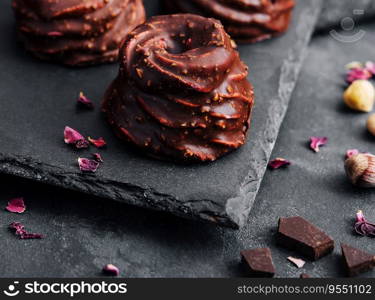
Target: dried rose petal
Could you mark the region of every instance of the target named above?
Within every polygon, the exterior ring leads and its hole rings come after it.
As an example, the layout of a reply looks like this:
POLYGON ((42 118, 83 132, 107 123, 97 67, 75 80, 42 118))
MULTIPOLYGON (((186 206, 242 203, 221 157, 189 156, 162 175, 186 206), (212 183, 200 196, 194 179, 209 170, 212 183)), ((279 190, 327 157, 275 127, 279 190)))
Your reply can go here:
POLYGON ((306 262, 304 260, 292 257, 288 257, 287 259, 294 264, 299 268, 303 268, 303 266, 304 266, 306 262))
POLYGON ((362 211, 361 210, 357 212, 356 217, 356 222, 354 228, 356 233, 362 236, 368 236, 375 237, 375 224, 368 222, 367 221, 364 216, 362 211))
POLYGON ((365 69, 373 75, 375 75, 375 63, 370 61, 368 61, 367 63, 366 61, 365 68, 365 69))
POLYGON ((102 148, 106 146, 106 141, 101 137, 97 139, 93 139, 90 137, 88 137, 89 142, 98 148, 102 148))
POLYGON ((349 149, 348 151, 347 149, 346 155, 346 159, 347 159, 355 155, 358 155, 360 153, 358 149, 349 149))
POLYGON ((52 37, 63 36, 63 33, 58 31, 50 31, 52 32, 48 32, 47 35, 52 37))
POLYGON ((79 104, 87 108, 92 109, 94 108, 94 105, 90 99, 85 96, 83 92, 80 92, 79 96, 77 100, 78 104, 79 104))
POLYGON ((15 213, 21 213, 25 212, 26 208, 23 198, 16 198, 9 201, 7 206, 6 209, 7 210, 10 212, 15 213))
POLYGON ((363 79, 366 80, 371 78, 372 77, 372 73, 366 69, 356 68, 352 69, 347 72, 347 77, 346 79, 348 83, 353 83, 354 81, 363 79))
POLYGON ((102 158, 101 154, 97 153, 92 153, 92 155, 95 161, 102 163, 104 162, 103 158, 102 158))
POLYGON ((84 172, 90 172, 95 173, 97 170, 100 164, 98 161, 90 159, 84 158, 78 158, 78 162, 80 170, 84 172))
POLYGON ((25 229, 24 225, 18 222, 14 222, 9 225, 9 227, 10 229, 15 231, 15 234, 21 238, 19 239, 42 239, 44 235, 40 234, 32 233, 28 233, 25 229))
POLYGON ((280 168, 289 166, 291 163, 291 162, 283 158, 277 158, 273 160, 268 164, 269 168, 273 170, 278 169, 280 168))
POLYGON ((328 141, 328 138, 326 137, 311 137, 310 140, 310 147, 313 151, 318 152, 320 151, 320 147, 326 145, 328 141))
POLYGON ((120 273, 118 268, 112 264, 108 264, 104 266, 102 270, 104 274, 112 276, 119 276, 120 273))
POLYGON ((74 129, 70 127, 66 126, 64 130, 64 140, 66 144, 70 144, 75 145, 76 148, 87 148, 89 147, 89 143, 88 142, 79 132, 74 129))

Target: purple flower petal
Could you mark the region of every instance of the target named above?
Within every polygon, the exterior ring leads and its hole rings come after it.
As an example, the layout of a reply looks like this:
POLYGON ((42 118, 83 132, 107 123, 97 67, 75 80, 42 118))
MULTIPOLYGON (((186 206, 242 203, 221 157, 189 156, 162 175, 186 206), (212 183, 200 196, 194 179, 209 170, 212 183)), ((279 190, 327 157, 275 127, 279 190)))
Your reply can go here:
POLYGON ((20 237, 20 239, 42 239, 44 235, 40 234, 32 233, 28 233, 25 229, 24 225, 18 222, 14 222, 10 224, 9 227, 12 230, 14 230, 15 234, 16 235, 20 237))
POLYGON ((83 148, 87 148, 89 147, 89 143, 88 142, 79 132, 74 129, 70 127, 66 126, 64 130, 64 140, 66 144, 70 144, 75 145, 75 147, 80 149, 83 148))
POLYGON ((268 167, 273 170, 282 168, 291 165, 291 162, 283 158, 277 158, 273 160, 268 164, 268 167))
POLYGON ((354 229, 356 233, 362 236, 368 236, 375 237, 375 224, 368 222, 367 221, 364 216, 362 211, 358 211, 356 215, 356 222, 354 226, 354 229))
POLYGON ((365 68, 365 69, 373 75, 375 75, 375 63, 370 61, 368 61, 367 63, 366 61, 365 68))
POLYGON ((80 170, 83 172, 88 172, 95 173, 97 170, 100 164, 98 161, 90 159, 84 158, 78 158, 78 162, 80 170))
POLYGON ((102 158, 101 154, 97 153, 92 153, 92 155, 95 161, 102 163, 104 162, 103 158, 102 158))
POLYGON ((326 145, 328 141, 328 138, 326 137, 311 137, 310 140, 310 147, 313 151, 318 152, 320 151, 320 147, 326 145))
POLYGON ((87 108, 92 109, 94 108, 94 105, 91 100, 84 95, 83 92, 80 92, 79 96, 77 100, 78 104, 79 104, 87 108))
POLYGON ((9 201, 7 206, 6 209, 7 210, 10 212, 15 213, 21 213, 25 212, 26 208, 23 198, 16 198, 9 201))
POLYGON ((112 264, 108 264, 104 266, 102 270, 104 274, 112 276, 119 276, 120 273, 118 268, 112 264))
POLYGON ((348 83, 353 83, 354 81, 363 79, 364 80, 370 79, 372 77, 372 73, 369 70, 365 69, 357 68, 353 68, 355 69, 350 69, 347 73, 347 79, 346 79, 348 83))
POLYGON ((347 159, 355 155, 358 155, 360 153, 358 149, 349 149, 348 151, 347 149, 346 156, 347 159))
POLYGON ((101 137, 97 139, 92 139, 90 136, 88 139, 90 143, 94 145, 94 146, 98 148, 102 148, 106 146, 107 145, 105 140, 101 137))

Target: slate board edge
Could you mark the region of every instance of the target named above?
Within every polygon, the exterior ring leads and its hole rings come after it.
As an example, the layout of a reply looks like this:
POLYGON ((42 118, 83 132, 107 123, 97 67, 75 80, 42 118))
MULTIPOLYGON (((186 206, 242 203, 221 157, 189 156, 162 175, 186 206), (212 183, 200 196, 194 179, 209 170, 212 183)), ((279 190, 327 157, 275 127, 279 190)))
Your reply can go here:
MULTIPOLYGON (((267 132, 263 141, 273 141, 269 143, 263 143, 262 148, 265 159, 268 162, 273 151, 282 122, 284 120, 292 94, 297 82, 300 71, 308 49, 308 44, 314 32, 314 28, 319 18, 323 6, 321 1, 316 1, 316 6, 311 7, 311 15, 314 17, 310 19, 310 23, 301 21, 298 30, 309 32, 304 39, 299 40, 290 51, 288 59, 283 63, 279 81, 279 86, 278 97, 271 101, 272 105, 268 111, 269 118, 266 120, 276 119, 273 125, 274 131, 267 132), (303 49, 302 53, 297 49, 303 49), (274 117, 279 115, 279 119, 274 117)), ((241 186, 239 196, 227 200, 226 210, 227 214, 231 220, 241 228, 246 224, 248 217, 253 206, 262 181, 263 176, 267 169, 267 163, 263 169, 257 168, 250 169, 247 177, 241 186)), ((303 16, 298 17, 303 18, 303 16)))
MULTIPOLYGON (((153 189, 115 181, 94 175, 71 172, 67 172, 56 166, 44 164, 31 158, 0 153, 0 172, 56 186, 122 202, 140 207, 161 211, 167 211, 175 215, 186 218, 207 221, 221 226, 238 229, 245 225, 259 189, 262 178, 266 170, 267 164, 262 168, 255 167, 250 170, 243 183, 237 196, 227 200, 226 208, 219 206, 210 199, 201 199, 198 206, 196 201, 182 201, 171 195, 159 193, 153 189), (210 210, 205 210, 203 203, 210 206, 210 210)), ((300 21, 298 29, 307 34, 304 39, 299 39, 289 53, 288 59, 284 61, 280 75, 278 97, 274 99, 273 104, 269 109, 269 120, 274 119, 273 130, 268 132, 261 147, 263 152, 258 159, 268 161, 274 147, 281 124, 286 114, 287 108, 301 68, 306 50, 322 7, 320 0, 311 7, 311 17, 310 22, 300 21), (302 54, 298 49, 303 49, 302 54)))

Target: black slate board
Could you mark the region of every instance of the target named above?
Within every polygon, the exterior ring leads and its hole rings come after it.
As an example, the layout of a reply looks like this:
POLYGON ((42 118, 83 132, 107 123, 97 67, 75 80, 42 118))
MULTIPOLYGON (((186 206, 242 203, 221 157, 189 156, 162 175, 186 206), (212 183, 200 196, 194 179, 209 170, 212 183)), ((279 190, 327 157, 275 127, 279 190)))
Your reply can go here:
MULTIPOLYGON (((1 101, 0 112, 1 119, 0 136, 0 172, 11 174, 140 206, 169 212, 188 218, 204 219, 221 225, 237 228, 245 224, 257 192, 295 84, 304 54, 320 10, 321 1, 300 1, 296 8, 293 23, 289 32, 283 37, 255 45, 240 46, 240 50, 243 60, 250 65, 250 79, 255 86, 257 99, 249 142, 240 150, 212 164, 189 166, 184 166, 147 159, 129 150, 127 146, 115 138, 98 109, 99 103, 106 88, 117 72, 117 65, 108 65, 83 69, 71 69, 56 65, 41 63, 31 57, 16 43, 13 19, 9 2, 0 2, 0 97, 1 101), (90 156, 90 151, 76 152, 62 142, 63 128, 67 125, 77 129, 86 135, 106 137, 109 149, 102 151, 105 162, 96 175, 83 174, 78 171, 76 160, 78 156, 90 156), (76 109, 75 100, 81 90, 97 102, 96 112, 81 112, 76 109)), ((149 15, 156 10, 156 1, 146 1, 149 15)))

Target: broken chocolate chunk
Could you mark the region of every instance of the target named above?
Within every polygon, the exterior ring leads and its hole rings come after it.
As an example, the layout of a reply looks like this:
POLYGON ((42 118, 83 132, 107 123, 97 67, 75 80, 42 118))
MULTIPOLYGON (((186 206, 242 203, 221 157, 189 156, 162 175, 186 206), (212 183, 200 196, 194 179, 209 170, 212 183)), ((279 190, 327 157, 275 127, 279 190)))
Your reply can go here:
POLYGON ((301 217, 296 217, 284 218, 280 218, 277 236, 277 243, 289 249, 294 250, 304 255, 311 260, 316 260, 332 252, 334 248, 334 243, 333 239, 318 228, 301 217))
POLYGON ((368 271, 372 270, 375 266, 375 256, 364 251, 350 246, 345 244, 341 244, 343 258, 347 272, 348 276, 355 276, 368 271))
POLYGON ((257 249, 245 250, 241 252, 242 262, 244 266, 245 266, 250 277, 273 277, 275 273, 275 269, 272 258, 271 252, 269 248, 259 248, 257 249))

